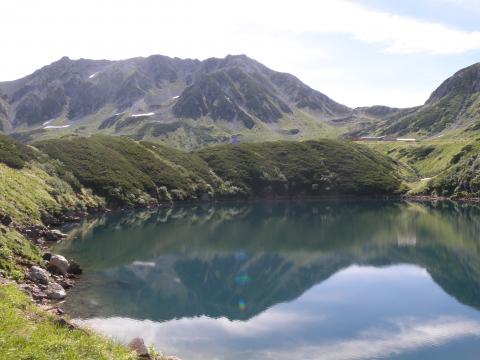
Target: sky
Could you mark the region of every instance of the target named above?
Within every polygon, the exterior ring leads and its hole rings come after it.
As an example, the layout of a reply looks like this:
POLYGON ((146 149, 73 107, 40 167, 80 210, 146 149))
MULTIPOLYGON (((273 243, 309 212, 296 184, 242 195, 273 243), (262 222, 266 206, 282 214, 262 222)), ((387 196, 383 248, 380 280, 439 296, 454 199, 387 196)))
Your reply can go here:
POLYGON ((229 54, 245 54, 278 71, 291 73, 313 88, 348 106, 386 105, 400 107, 421 105, 441 82, 460 69, 480 61, 480 0, 244 0, 240 1, 222 0, 76 0, 1 0, 0 5, 1 23, 0 81, 20 78, 62 57, 116 60, 158 54, 174 57, 205 59, 211 57, 223 57, 229 54))

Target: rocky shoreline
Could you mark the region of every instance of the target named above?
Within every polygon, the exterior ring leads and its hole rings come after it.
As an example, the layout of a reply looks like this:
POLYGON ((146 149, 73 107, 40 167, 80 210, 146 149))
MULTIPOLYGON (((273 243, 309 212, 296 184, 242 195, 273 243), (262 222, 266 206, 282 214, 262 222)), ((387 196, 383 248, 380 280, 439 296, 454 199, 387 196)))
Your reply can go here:
POLYGON ((404 195, 406 196, 401 197, 406 200, 423 201, 449 201, 463 203, 480 203, 480 197, 447 197, 441 196, 419 195, 404 195))

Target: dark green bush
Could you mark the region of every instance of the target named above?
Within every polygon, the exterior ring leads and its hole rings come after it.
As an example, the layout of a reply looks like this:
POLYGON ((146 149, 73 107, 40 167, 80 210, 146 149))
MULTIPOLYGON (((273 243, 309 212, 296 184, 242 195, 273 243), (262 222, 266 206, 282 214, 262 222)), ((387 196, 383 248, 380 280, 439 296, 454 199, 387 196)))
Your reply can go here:
POLYGON ((20 169, 24 167, 26 161, 34 158, 34 153, 29 147, 17 142, 9 137, 0 134, 0 162, 5 164, 13 168, 20 169))

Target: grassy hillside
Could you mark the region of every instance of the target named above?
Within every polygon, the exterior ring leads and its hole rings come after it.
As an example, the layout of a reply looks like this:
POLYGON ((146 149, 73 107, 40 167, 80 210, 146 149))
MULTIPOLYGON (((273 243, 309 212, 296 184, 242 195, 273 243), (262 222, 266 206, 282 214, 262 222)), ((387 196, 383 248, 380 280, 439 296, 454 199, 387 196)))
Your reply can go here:
POLYGON ((222 198, 236 196, 250 197, 254 196, 339 195, 379 195, 396 193, 401 190, 401 182, 397 179, 393 161, 361 145, 330 140, 299 142, 280 141, 276 142, 216 146, 192 153, 188 153, 147 142, 138 143, 127 138, 95 136, 90 138, 68 137, 35 143, 36 147, 61 163, 78 178, 81 183, 114 204, 132 206, 171 200, 193 200, 208 197, 222 198))
POLYGON ((446 169, 450 166, 450 160, 470 141, 466 140, 441 140, 437 140, 414 142, 366 142, 365 145, 388 156, 408 168, 410 179, 433 177, 446 169))
POLYGON ((34 149, 15 142, 4 136, 0 136, 0 185, 0 223, 5 224, 0 226, 0 275, 11 277, 18 279, 22 278, 24 267, 39 261, 39 253, 37 248, 14 228, 24 228, 34 225, 40 225, 46 218, 57 217, 66 212, 79 211, 87 211, 88 209, 101 207, 105 204, 102 199, 83 187, 73 176, 57 162, 48 158, 34 149))
POLYGON ((440 139, 413 143, 391 142, 378 142, 366 143, 366 145, 396 160, 404 169, 403 178, 410 185, 410 194, 419 194, 452 197, 480 197, 480 189, 477 184, 480 180, 478 173, 479 167, 478 159, 480 154, 480 140, 467 140, 440 139))
POLYGON ((220 177, 240 188, 244 194, 262 195, 271 194, 288 195, 365 195, 372 194, 376 195, 397 193, 401 187, 400 181, 395 176, 396 172, 393 162, 386 157, 372 151, 361 145, 348 142, 342 142, 331 140, 320 140, 322 141, 290 142, 284 141, 265 143, 242 144, 238 146, 219 146, 203 149, 198 153, 220 177))
POLYGON ((206 169, 206 165, 199 158, 196 165, 194 156, 186 161, 187 155, 179 151, 152 144, 143 144, 135 142, 127 138, 118 137, 95 136, 90 138, 74 137, 69 137, 35 143, 36 147, 47 154, 52 158, 60 160, 63 166, 74 174, 84 186, 90 188, 96 193, 106 198, 110 203, 121 206, 128 206, 152 204, 161 201, 195 199, 202 193, 212 192, 211 184, 215 185, 215 180, 206 169))
POLYGON ((455 197, 480 197, 480 142, 477 141, 463 146, 450 160, 450 167, 445 171, 430 181, 425 190, 426 193, 442 196, 455 197))

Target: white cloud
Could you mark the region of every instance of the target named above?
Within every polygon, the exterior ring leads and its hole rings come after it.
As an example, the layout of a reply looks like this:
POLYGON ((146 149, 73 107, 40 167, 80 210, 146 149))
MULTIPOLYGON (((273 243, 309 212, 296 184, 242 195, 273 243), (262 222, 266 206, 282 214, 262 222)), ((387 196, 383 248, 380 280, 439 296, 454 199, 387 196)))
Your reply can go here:
POLYGON ((427 347, 440 346, 452 341, 468 337, 480 337, 480 322, 467 319, 446 317, 423 321, 412 319, 399 320, 395 322, 395 330, 387 330, 371 329, 362 333, 357 338, 334 341, 328 344, 307 346, 293 349, 288 352, 280 352, 270 351, 259 356, 259 359, 265 359, 286 360, 294 358, 309 360, 321 359, 326 360, 359 360, 384 358, 427 347))
MULTIPOLYGON (((268 312, 246 322, 230 321, 224 318, 212 319, 205 317, 175 320, 164 323, 158 323, 147 320, 142 321, 124 318, 92 319, 79 323, 83 325, 91 325, 95 329, 126 343, 136 336, 142 336, 146 342, 173 354, 181 354, 191 359, 218 358, 240 358, 243 350, 236 348, 230 348, 231 344, 269 334, 278 338, 282 336, 278 329, 288 329, 292 331, 312 323, 322 321, 322 316, 310 318, 293 313, 268 312)), ((453 341, 471 337, 480 338, 480 322, 460 317, 438 317, 429 319, 403 318, 392 320, 392 328, 369 328, 350 338, 329 340, 324 343, 315 344, 303 343, 291 344, 287 348, 276 342, 272 344, 268 341, 260 348, 245 350, 245 357, 263 360, 285 360, 294 359, 317 360, 361 360, 377 358, 385 358, 431 347, 438 347, 453 341)))
MULTIPOLYGON (((295 331, 313 323, 320 323, 324 320, 324 316, 320 314, 312 315, 299 312, 277 311, 271 309, 247 321, 232 321, 223 317, 215 319, 204 316, 192 318, 181 318, 162 323, 146 320, 138 320, 118 317, 106 318, 96 318, 85 320, 76 320, 77 324, 88 327, 112 337, 118 341, 127 343, 137 336, 141 336, 148 345, 153 345, 157 348, 170 354, 182 355, 182 357, 190 359, 226 359, 231 357, 234 352, 238 355, 238 348, 235 352, 230 346, 241 341, 253 341, 260 336, 279 337, 279 329, 286 331, 295 331)), ((252 358, 248 356, 244 358, 252 358)))
MULTIPOLYGON (((267 25, 271 28, 275 28, 279 31, 284 30, 294 33, 310 32, 327 33, 343 33, 352 35, 355 39, 371 44, 377 44, 387 52, 404 54, 409 53, 424 52, 438 54, 452 54, 480 48, 480 32, 471 32, 454 29, 441 24, 422 21, 417 19, 369 9, 349 1, 321 2, 312 3, 308 0, 297 0, 294 7, 290 2, 276 2, 274 7, 268 1, 256 6, 261 8, 259 12, 253 12, 245 11, 244 16, 256 23, 267 25), (267 14, 270 8, 273 16, 266 18, 261 15, 267 14)), ((247 5, 244 9, 251 9, 247 5)))

